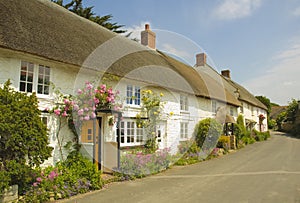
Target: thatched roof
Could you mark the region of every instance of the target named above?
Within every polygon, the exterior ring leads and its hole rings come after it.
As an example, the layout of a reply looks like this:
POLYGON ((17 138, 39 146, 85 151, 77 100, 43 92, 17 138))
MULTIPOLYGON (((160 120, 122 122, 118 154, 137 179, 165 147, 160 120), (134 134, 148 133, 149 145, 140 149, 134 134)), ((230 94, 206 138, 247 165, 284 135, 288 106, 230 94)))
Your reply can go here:
POLYGON ((267 110, 267 107, 263 104, 252 94, 245 88, 239 84, 235 82, 231 79, 225 77, 221 75, 214 69, 210 66, 206 64, 206 65, 202 67, 198 67, 197 69, 200 74, 206 73, 212 77, 215 81, 216 82, 223 86, 228 91, 233 95, 238 95, 238 99, 243 102, 246 102, 251 104, 254 106, 267 110))
POLYGON ((257 107, 259 107, 265 110, 267 110, 267 107, 261 102, 245 88, 239 84, 235 82, 230 79, 224 77, 225 80, 237 89, 235 90, 238 91, 239 96, 239 100, 247 102, 257 107))
POLYGON ((213 79, 205 73, 200 74, 191 67, 174 59, 163 53, 158 51, 149 49, 143 46, 138 43, 116 34, 88 20, 78 16, 59 6, 47 0, 0 0, 0 11, 1 15, 0 24, 0 47, 12 50, 19 51, 43 57, 49 59, 86 68, 95 69, 119 76, 146 82, 156 85, 160 85, 164 87, 193 94, 197 96, 216 99, 225 102, 238 106, 240 105, 239 101, 228 91, 221 86, 215 83, 213 79))

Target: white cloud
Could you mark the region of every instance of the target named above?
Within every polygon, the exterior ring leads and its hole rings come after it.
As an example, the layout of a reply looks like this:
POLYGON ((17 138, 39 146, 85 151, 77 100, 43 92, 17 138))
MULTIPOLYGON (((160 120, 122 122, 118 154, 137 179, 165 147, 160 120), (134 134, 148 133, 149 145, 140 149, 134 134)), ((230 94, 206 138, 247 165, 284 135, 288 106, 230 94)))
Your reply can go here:
POLYGON ((223 20, 231 20, 246 17, 251 15, 255 10, 259 8, 261 4, 261 0, 225 0, 213 11, 213 15, 217 18, 223 20))
POLYGON ((300 16, 300 7, 299 7, 295 9, 292 13, 294 16, 300 16))
POLYGON ((127 32, 123 34, 126 35, 129 33, 131 33, 130 38, 132 39, 136 39, 140 40, 141 38, 140 34, 142 30, 143 31, 145 28, 145 24, 147 24, 151 25, 151 23, 147 21, 144 21, 142 22, 138 25, 134 25, 130 27, 128 27, 124 28, 128 31, 127 32))
POLYGON ((271 69, 267 71, 263 71, 263 67, 262 67, 261 75, 246 82, 244 84, 250 91, 256 95, 264 95, 270 98, 272 102, 276 102, 282 105, 286 105, 292 98, 300 99, 300 44, 300 40, 294 41, 291 43, 290 47, 273 57, 273 61, 275 64, 271 69))

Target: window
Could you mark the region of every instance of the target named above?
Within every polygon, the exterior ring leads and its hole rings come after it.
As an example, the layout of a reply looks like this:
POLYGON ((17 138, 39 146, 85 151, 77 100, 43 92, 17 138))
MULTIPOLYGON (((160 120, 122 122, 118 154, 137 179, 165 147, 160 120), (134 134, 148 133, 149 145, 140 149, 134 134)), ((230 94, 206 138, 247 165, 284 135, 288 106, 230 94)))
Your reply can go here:
POLYGON ((136 105, 140 105, 140 87, 137 86, 127 85, 126 94, 126 103, 129 104, 136 105))
POLYGON ((217 113, 217 102, 214 100, 212 100, 212 111, 213 113, 217 113))
POLYGON ((32 92, 33 90, 33 86, 34 68, 34 64, 32 63, 22 61, 21 64, 20 82, 20 85, 19 90, 23 92, 32 92))
POLYGON ((39 64, 39 69, 38 82, 38 86, 37 90, 38 94, 42 94, 49 95, 50 76, 50 68, 46 66, 40 65, 39 64))
POLYGON ((234 108, 232 107, 230 107, 230 115, 233 116, 234 116, 234 108))
POLYGON ((240 111, 243 115, 244 112, 243 103, 241 103, 240 111))
POLYGON ((180 95, 180 110, 183 111, 188 111, 188 97, 185 95, 180 95))
POLYGON ((31 93, 32 92, 37 92, 38 94, 49 95, 50 77, 50 68, 46 66, 40 65, 39 65, 37 69, 34 64, 29 62, 23 61, 21 61, 20 81, 19 90, 19 91, 31 93))
POLYGON ((134 121, 122 121, 120 131, 121 129, 121 144, 124 145, 139 145, 143 143, 144 133, 144 128, 138 128, 136 122, 134 121))
POLYGON ((87 134, 87 139, 88 141, 92 141, 92 129, 88 129, 87 134))
POLYGON ((134 133, 135 129, 135 122, 127 122, 127 143, 134 143, 135 140, 134 139, 135 131, 134 133))
POLYGON ((188 137, 188 123, 186 122, 181 122, 180 125, 180 139, 187 139, 188 137))

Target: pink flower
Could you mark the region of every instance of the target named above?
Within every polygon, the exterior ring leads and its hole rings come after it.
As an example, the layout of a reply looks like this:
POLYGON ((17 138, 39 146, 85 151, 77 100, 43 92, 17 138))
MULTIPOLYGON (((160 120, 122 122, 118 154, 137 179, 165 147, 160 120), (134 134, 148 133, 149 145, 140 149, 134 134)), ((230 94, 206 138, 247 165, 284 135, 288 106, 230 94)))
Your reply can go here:
POLYGON ((34 187, 37 187, 38 185, 37 181, 36 183, 35 181, 33 184, 34 187))
POLYGON ((62 115, 64 117, 68 116, 67 115, 67 112, 65 110, 62 115))
POLYGON ((103 90, 106 91, 106 86, 107 85, 103 84, 99 87, 103 90))
POLYGON ((38 182, 42 182, 42 178, 40 177, 39 177, 35 180, 38 182))
POLYGON ((84 118, 84 120, 90 120, 90 116, 88 115, 87 114, 84 118))
POLYGON ((60 115, 60 111, 62 110, 59 109, 55 109, 54 112, 58 117, 60 115))
POLYGON ((93 88, 93 85, 89 82, 86 83, 86 87, 89 91, 90 90, 93 88))
POLYGON ((107 102, 111 102, 113 100, 109 97, 106 98, 107 102))
POLYGON ((89 108, 85 107, 84 110, 85 111, 89 111, 89 108))
POLYGON ((94 103, 97 104, 100 102, 98 98, 94 98, 94 103))
POLYGON ((79 107, 76 103, 73 107, 73 108, 76 112, 79 108, 79 107))
POLYGON ((91 114, 91 118, 96 118, 96 115, 93 111, 91 114))
POLYGON ((64 103, 67 104, 69 104, 69 100, 68 99, 64 99, 64 103))
POLYGON ((48 177, 51 181, 55 179, 54 178, 58 176, 58 175, 55 171, 51 171, 49 175, 48 176, 48 177))
POLYGON ((113 94, 112 88, 109 88, 108 90, 108 94, 113 94))
POLYGON ((84 110, 83 109, 79 109, 81 110, 78 110, 78 114, 79 116, 83 115, 84 110))
POLYGON ((82 94, 83 93, 81 89, 78 89, 77 92, 78 94, 82 94))

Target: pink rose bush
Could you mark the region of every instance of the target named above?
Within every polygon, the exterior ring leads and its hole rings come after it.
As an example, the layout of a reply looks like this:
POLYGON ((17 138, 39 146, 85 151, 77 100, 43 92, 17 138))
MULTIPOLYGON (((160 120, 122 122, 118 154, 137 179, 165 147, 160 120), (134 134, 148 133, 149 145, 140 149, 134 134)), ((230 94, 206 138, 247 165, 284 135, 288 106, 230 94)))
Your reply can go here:
POLYGON ((67 96, 63 97, 62 102, 55 107, 52 111, 55 115, 63 117, 73 117, 73 119, 77 121, 81 121, 88 120, 96 118, 95 109, 107 109, 120 110, 121 105, 117 104, 116 100, 118 97, 119 91, 114 92, 112 88, 104 84, 102 84, 96 87, 90 82, 86 82, 84 89, 77 89, 77 96, 67 96))

